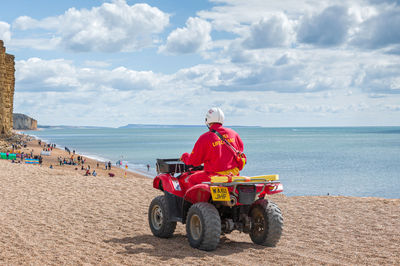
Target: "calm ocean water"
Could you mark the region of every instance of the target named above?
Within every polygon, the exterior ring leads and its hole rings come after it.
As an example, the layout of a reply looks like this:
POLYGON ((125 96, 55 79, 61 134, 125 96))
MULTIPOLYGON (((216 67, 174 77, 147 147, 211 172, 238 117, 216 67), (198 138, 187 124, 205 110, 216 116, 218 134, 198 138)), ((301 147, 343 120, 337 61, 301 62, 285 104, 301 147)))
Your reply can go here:
MULTIPOLYGON (((241 136, 245 145, 245 152, 249 161, 242 173, 244 175, 279 174, 281 181, 284 185, 284 194, 289 196, 300 195, 336 195, 370 197, 400 198, 400 127, 323 128, 257 128, 233 127, 241 136)), ((96 129, 50 129, 25 132, 51 143, 56 143, 61 149, 65 146, 80 153, 97 159, 115 162, 121 159, 129 164, 129 169, 146 174, 153 178, 156 174, 155 167, 156 158, 177 158, 184 152, 190 152, 196 140, 207 129, 203 127, 170 127, 172 128, 96 129), (150 173, 146 168, 147 163, 151 165, 150 173)))

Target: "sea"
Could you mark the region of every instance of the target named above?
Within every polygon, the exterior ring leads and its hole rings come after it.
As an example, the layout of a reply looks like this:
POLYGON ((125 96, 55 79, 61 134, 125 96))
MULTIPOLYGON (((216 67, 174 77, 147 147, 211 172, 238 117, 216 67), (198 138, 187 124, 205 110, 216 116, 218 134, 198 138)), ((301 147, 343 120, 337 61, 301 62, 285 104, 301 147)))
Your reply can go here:
MULTIPOLYGON (((369 197, 400 198, 400 127, 324 127, 274 128, 252 127, 232 127, 241 137, 245 146, 245 152, 248 162, 240 175, 251 176, 270 174, 279 174, 280 180, 284 187, 284 194, 288 196, 301 196, 320 195, 369 197)), ((54 144, 59 148, 67 147, 83 155, 102 161, 111 161, 114 165, 119 160, 128 165, 129 170, 137 172, 152 178, 157 175, 155 167, 156 159, 179 158, 182 153, 191 151, 198 137, 208 129, 204 126, 155 126, 153 127, 121 128, 49 128, 36 131, 28 131, 24 133, 54 144), (146 169, 149 164, 151 169, 146 169)))

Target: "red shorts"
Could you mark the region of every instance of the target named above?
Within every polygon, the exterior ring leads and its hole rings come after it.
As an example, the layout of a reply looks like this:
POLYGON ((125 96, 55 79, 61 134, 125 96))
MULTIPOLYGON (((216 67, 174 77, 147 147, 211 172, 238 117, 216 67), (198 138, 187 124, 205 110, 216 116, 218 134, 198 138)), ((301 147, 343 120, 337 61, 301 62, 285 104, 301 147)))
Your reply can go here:
POLYGON ((187 188, 191 187, 195 185, 200 184, 203 182, 210 182, 212 176, 228 175, 233 176, 238 176, 240 171, 236 168, 216 173, 212 172, 200 171, 198 171, 190 175, 185 178, 185 183, 187 188))
POLYGON ((216 175, 216 173, 209 172, 203 171, 198 171, 190 175, 185 178, 185 182, 187 185, 187 187, 191 187, 197 184, 199 184, 203 182, 208 182, 211 180, 210 177, 216 175))

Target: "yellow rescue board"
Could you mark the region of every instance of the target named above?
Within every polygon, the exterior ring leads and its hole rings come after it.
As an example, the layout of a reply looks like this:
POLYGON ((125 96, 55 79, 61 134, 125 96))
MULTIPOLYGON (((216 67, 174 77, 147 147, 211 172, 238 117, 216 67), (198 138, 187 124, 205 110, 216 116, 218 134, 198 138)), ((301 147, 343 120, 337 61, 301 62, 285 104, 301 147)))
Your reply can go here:
POLYGON ((279 180, 279 175, 265 175, 261 176, 255 176, 251 177, 239 176, 234 176, 230 177, 226 176, 212 176, 211 178, 211 182, 214 183, 219 183, 238 182, 246 182, 265 181, 275 181, 279 180))

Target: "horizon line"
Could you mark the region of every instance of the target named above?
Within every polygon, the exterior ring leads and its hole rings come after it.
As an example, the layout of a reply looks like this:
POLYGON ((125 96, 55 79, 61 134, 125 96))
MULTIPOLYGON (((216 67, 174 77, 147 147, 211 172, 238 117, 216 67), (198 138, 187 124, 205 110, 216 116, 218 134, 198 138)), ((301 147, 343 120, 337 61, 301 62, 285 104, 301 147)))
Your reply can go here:
MULTIPOLYGON (((173 127, 204 127, 204 124, 146 124, 128 124, 123 126, 104 126, 82 125, 38 125, 37 128, 63 127, 86 128, 114 128, 118 129, 119 128, 123 129, 124 128, 129 128, 130 125, 132 128, 139 127, 150 127, 154 126, 173 127)), ((334 125, 312 126, 273 126, 248 125, 231 125, 227 124, 226 126, 233 127, 242 127, 265 128, 338 128, 373 127, 400 127, 400 125, 334 125)))

